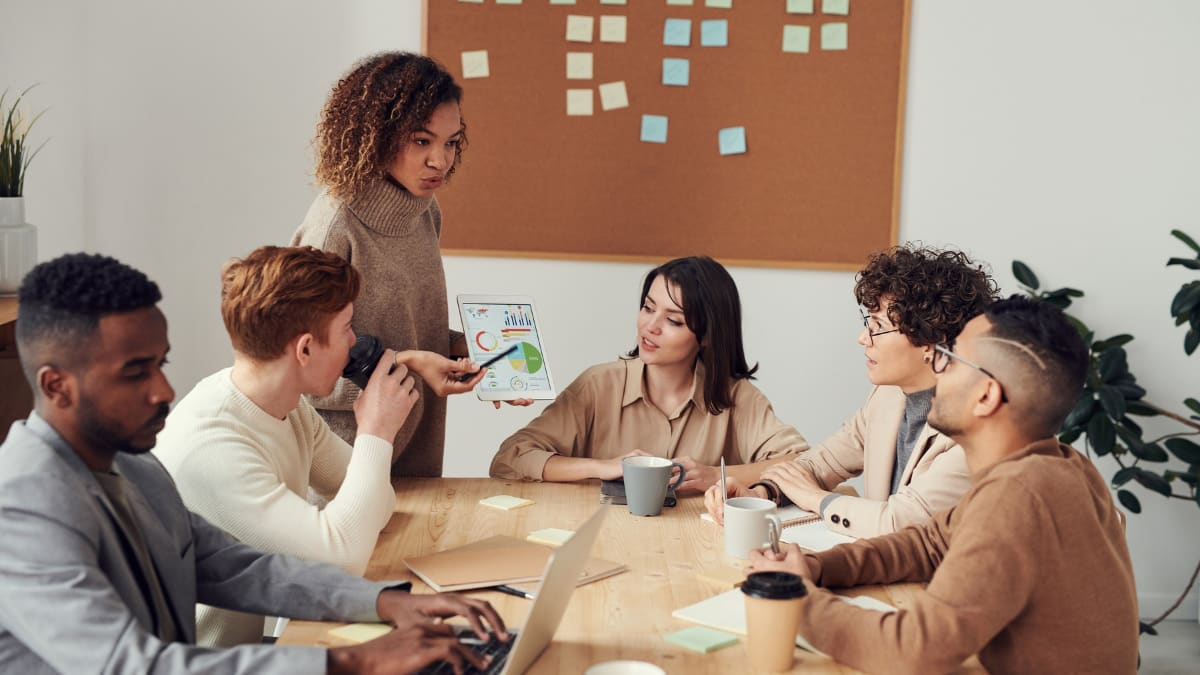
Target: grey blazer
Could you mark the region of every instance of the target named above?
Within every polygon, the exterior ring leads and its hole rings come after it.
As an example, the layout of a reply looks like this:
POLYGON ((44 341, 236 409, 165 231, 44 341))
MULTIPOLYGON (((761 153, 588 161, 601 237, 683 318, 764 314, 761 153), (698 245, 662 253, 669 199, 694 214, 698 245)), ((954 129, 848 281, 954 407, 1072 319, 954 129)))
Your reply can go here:
POLYGON ((324 648, 247 645, 221 650, 195 647, 195 602, 260 614, 315 620, 378 621, 374 602, 388 584, 367 582, 330 565, 306 562, 289 556, 263 553, 244 545, 185 508, 168 473, 150 453, 137 456, 119 453, 113 468, 129 481, 129 503, 138 519, 184 642, 163 643, 151 631, 151 601, 140 593, 136 568, 125 556, 113 506, 83 461, 45 421, 33 413, 28 421, 14 423, 0 450, 0 672, 25 673, 325 673, 326 655, 324 648))

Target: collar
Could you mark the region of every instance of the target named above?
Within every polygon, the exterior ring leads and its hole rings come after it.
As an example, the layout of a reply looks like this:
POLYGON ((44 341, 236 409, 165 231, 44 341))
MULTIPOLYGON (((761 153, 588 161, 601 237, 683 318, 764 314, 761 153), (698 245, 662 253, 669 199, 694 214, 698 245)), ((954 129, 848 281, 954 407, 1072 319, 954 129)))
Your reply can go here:
MULTIPOLYGON (((623 358, 626 368, 626 372, 623 395, 621 406, 626 407, 644 398, 644 387, 645 365, 638 357, 623 358)), ((690 399, 700 410, 707 411, 706 399, 704 398, 703 387, 705 369, 701 361, 697 359, 694 372, 692 393, 690 399)))
POLYGON ((433 195, 426 197, 415 196, 390 178, 379 178, 370 183, 356 196, 347 203, 347 208, 370 229, 384 235, 393 236, 404 234, 410 229, 412 220, 430 209, 434 201, 433 195))
POLYGON ((1025 447, 1005 457, 992 465, 973 473, 970 477, 972 484, 977 483, 998 467, 1035 455, 1064 458, 1069 457, 1071 453, 1075 452, 1071 447, 1059 442, 1057 438, 1051 437, 1036 441, 1025 447))

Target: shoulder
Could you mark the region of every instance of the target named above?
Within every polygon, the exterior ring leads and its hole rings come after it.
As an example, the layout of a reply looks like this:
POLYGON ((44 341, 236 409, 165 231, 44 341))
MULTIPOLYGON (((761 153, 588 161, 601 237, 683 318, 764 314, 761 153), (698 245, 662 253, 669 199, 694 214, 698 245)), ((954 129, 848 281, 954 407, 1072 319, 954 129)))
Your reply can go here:
POLYGON ((584 370, 567 388, 577 394, 588 392, 592 394, 598 394, 623 391, 629 369, 629 360, 619 359, 615 361, 594 365, 584 370))
POLYGON ((348 249, 351 243, 351 225, 356 219, 351 210, 345 207, 344 203, 334 197, 327 192, 324 192, 315 199, 291 240, 291 245, 305 245, 341 253, 343 248, 348 249))
POLYGON ((76 531, 96 531, 98 524, 86 514, 96 513, 98 505, 83 468, 72 466, 51 447, 22 425, 13 426, 6 441, 0 447, 0 532, 11 522, 13 513, 21 513, 51 520, 76 531))

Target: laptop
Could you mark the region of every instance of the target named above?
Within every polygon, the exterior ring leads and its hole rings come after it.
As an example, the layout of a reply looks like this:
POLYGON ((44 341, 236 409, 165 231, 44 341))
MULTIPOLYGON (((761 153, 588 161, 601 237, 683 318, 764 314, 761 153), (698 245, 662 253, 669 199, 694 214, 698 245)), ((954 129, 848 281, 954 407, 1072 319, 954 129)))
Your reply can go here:
MULTIPOLYGON (((551 554, 542 579, 536 591, 525 626, 519 631, 509 631, 516 636, 505 642, 494 639, 485 643, 471 645, 476 652, 491 657, 492 661, 487 669, 482 671, 467 665, 464 673, 486 673, 490 675, 522 675, 550 644, 565 612, 573 593, 591 555, 591 550, 603 522, 606 511, 602 506, 575 533, 571 538, 551 554)), ((419 673, 452 673, 454 668, 447 662, 439 662, 422 669, 419 673)), ((475 642, 474 633, 467 629, 463 632, 464 642, 475 642)))

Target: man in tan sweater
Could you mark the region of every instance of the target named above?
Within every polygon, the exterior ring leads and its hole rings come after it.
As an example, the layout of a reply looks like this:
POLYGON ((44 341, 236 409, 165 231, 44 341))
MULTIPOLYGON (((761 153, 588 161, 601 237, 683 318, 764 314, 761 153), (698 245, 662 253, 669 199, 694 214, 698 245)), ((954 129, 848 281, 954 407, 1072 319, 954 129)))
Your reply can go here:
POLYGON ((750 559, 755 570, 785 570, 807 577, 810 594, 801 605, 800 632, 816 647, 841 662, 868 672, 946 673, 976 652, 989 673, 1133 673, 1137 667, 1138 619, 1132 568, 1121 521, 1104 480, 1089 460, 1053 437, 1080 394, 1088 366, 1088 350, 1058 309, 1038 301, 1016 296, 996 303, 968 324, 952 348, 939 344, 932 365, 938 378, 929 424, 959 442, 965 453, 973 486, 957 506, 936 516, 930 523, 813 555, 790 545, 781 556, 757 550, 750 559), (825 588, 896 582, 928 582, 910 605, 887 615, 840 602, 825 588))

